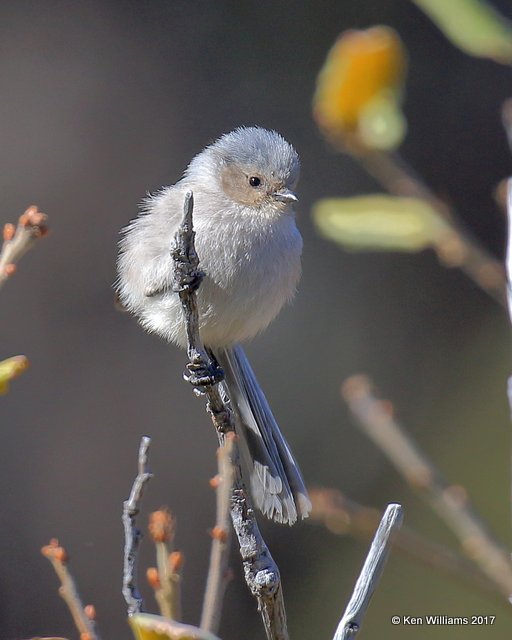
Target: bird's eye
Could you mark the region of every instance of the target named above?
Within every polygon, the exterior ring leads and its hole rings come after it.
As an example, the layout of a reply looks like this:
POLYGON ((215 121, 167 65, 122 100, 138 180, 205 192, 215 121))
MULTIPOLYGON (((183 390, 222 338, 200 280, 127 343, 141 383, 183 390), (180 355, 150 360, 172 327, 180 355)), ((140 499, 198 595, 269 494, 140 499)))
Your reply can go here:
POLYGON ((249 183, 252 187, 256 187, 260 186, 261 182, 261 180, 260 178, 256 176, 253 176, 249 178, 249 183))

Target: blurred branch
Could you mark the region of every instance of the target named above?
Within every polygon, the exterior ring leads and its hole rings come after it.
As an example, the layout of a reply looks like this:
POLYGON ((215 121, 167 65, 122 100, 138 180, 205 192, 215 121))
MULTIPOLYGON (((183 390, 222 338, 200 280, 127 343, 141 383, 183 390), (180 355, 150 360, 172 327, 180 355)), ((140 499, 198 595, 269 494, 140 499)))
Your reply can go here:
POLYGON ((177 621, 181 619, 181 571, 183 564, 183 553, 173 550, 173 541, 175 533, 175 521, 169 511, 163 508, 150 514, 149 531, 156 548, 157 567, 152 567, 147 570, 147 577, 149 583, 155 591, 155 597, 159 606, 161 615, 177 621))
POLYGON ((334 640, 347 640, 354 637, 360 629, 363 617, 369 605, 372 596, 382 575, 393 538, 393 534, 400 528, 403 517, 403 511, 401 506, 397 504, 390 504, 386 509, 373 540, 368 554, 348 604, 334 636, 334 640))
POLYGON ((365 376, 353 376, 345 381, 342 387, 342 394, 359 425, 366 434, 387 456, 413 489, 419 491, 427 500, 431 506, 453 531, 458 538, 465 553, 496 586, 499 591, 509 600, 512 595, 512 569, 509 552, 496 540, 490 534, 470 504, 466 491, 460 486, 448 486, 434 465, 417 447, 393 418, 391 403, 377 399, 374 394, 370 380, 365 376))
MULTIPOLYGON (((172 253, 174 264, 173 290, 178 293, 183 306, 188 338, 189 369, 190 375, 188 380, 207 397, 207 410, 215 427, 220 445, 224 445, 228 433, 235 432, 235 422, 231 411, 221 394, 217 383, 221 378, 220 372, 210 360, 200 340, 196 292, 200 285, 203 275, 198 269, 199 260, 195 251, 192 221, 193 205, 193 196, 190 190, 185 196, 183 221, 176 235, 172 253)), ((234 472, 233 487, 230 509, 232 522, 240 548, 246 582, 252 594, 257 600, 268 640, 288 640, 288 633, 279 570, 260 532, 243 479, 238 448, 233 440, 232 464, 234 472)))
POLYGON ((142 536, 141 531, 137 528, 135 519, 139 511, 139 505, 145 485, 153 477, 148 466, 148 451, 151 441, 150 437, 144 436, 141 440, 138 456, 138 473, 133 483, 129 498, 123 504, 123 512, 122 516, 125 538, 124 549, 123 582, 122 592, 126 602, 129 616, 141 611, 143 600, 136 583, 137 550, 142 536))
MULTIPOLYGON (((457 579, 465 585, 487 595, 499 596, 498 603, 503 604, 501 591, 497 591, 495 582, 490 580, 484 575, 466 558, 447 548, 433 542, 410 529, 403 527, 394 536, 394 548, 420 563, 457 579)), ((351 500, 335 489, 318 488, 308 490, 313 507, 310 515, 312 520, 323 523, 328 530, 337 535, 349 534, 356 538, 366 540, 370 539, 380 520, 380 514, 377 509, 363 505, 351 500)))
POLYGON ((0 288, 4 285, 5 281, 16 272, 16 264, 21 258, 34 244, 38 239, 43 237, 48 233, 47 222, 47 216, 38 210, 37 206, 33 205, 28 208, 19 218, 17 226, 10 224, 4 225, 3 234, 3 244, 0 253, 0 288))
POLYGON ((381 185, 392 194, 403 197, 413 197, 426 201, 450 227, 451 232, 435 246, 439 259, 445 266, 460 268, 473 282, 501 305, 506 305, 506 282, 502 265, 467 232, 454 211, 445 203, 439 199, 405 161, 396 154, 372 149, 354 143, 348 150, 381 185))
POLYGON ((225 439, 225 443, 217 450, 218 474, 212 481, 212 486, 216 487, 216 524, 211 533, 212 541, 209 569, 201 619, 200 628, 217 634, 220 623, 223 597, 228 580, 228 563, 230 543, 230 528, 229 523, 230 503, 233 486, 234 469, 231 460, 234 444, 235 433, 228 433, 225 439))
MULTIPOLYGON (((507 298, 510 322, 512 322, 512 229, 512 179, 507 180, 507 209, 508 231, 506 258, 507 288, 507 298)), ((508 99, 503 108, 503 119, 507 133, 509 144, 512 151, 512 100, 508 99)), ((512 420, 512 376, 509 376, 507 386, 507 394, 512 420)), ((511 486, 510 497, 512 497, 512 488, 511 486)))
POLYGON ((502 107, 501 113, 502 119, 502 123, 506 134, 509 147, 512 153, 512 98, 508 98, 503 102, 502 107))
POLYGON ((58 540, 52 539, 49 544, 43 547, 41 551, 44 556, 51 562, 54 569, 61 582, 61 586, 59 589, 59 594, 66 603, 69 609, 76 627, 80 633, 81 640, 101 640, 97 632, 95 622, 95 608, 91 605, 84 606, 81 600, 74 580, 67 567, 68 556, 64 548, 59 545, 58 540))

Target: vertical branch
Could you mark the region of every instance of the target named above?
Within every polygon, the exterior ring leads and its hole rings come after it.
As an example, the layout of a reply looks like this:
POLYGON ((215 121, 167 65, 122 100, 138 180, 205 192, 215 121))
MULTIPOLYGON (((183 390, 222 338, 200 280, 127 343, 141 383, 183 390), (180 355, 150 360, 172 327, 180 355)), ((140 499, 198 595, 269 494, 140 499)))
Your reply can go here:
MULTIPOLYGON (((207 410, 215 427, 220 445, 224 445, 226 434, 235 431, 235 421, 231 410, 221 394, 217 383, 222 379, 221 373, 209 359, 201 342, 199 334, 199 321, 196 294, 204 274, 198 270, 199 261, 194 246, 194 233, 192 224, 193 196, 190 190, 185 196, 183 221, 176 235, 172 253, 174 264, 173 290, 179 295, 183 307, 188 339, 190 382, 200 389, 207 396, 207 410)), ((252 594, 257 600, 268 640, 289 640, 279 570, 260 532, 256 519, 243 479, 238 449, 234 446, 232 460, 234 472, 233 489, 230 508, 231 518, 240 549, 246 582, 252 594)))
POLYGON ((342 388, 342 393, 359 426, 388 457, 412 488, 424 495, 430 505, 447 524, 458 538, 465 553, 496 586, 509 601, 512 595, 512 566, 509 552, 492 536, 474 510, 463 487, 457 486, 448 486, 434 465, 418 448, 393 418, 389 402, 382 401, 375 397, 369 379, 364 376, 354 376, 346 380, 342 388))
POLYGON ((400 528, 403 517, 403 511, 400 504, 390 504, 383 515, 351 597, 334 636, 334 640, 347 640, 354 637, 360 629, 363 617, 369 605, 372 596, 382 575, 392 542, 393 534, 400 528))
POLYGON ((228 433, 224 445, 217 450, 218 468, 218 475, 212 480, 212 484, 216 489, 216 524, 211 533, 212 537, 212 542, 208 575, 203 605, 200 627, 205 630, 217 634, 220 623, 223 598, 228 579, 228 563, 230 543, 230 528, 229 524, 231 495, 233 487, 234 470, 231 460, 235 444, 234 433, 228 433))
POLYGON ((162 616, 175 620, 181 620, 181 572, 184 558, 182 552, 173 550, 173 543, 176 527, 175 520, 167 509, 163 508, 150 514, 149 531, 156 548, 157 567, 152 567, 147 570, 148 581, 154 590, 156 599, 162 616))
POLYGON ((133 483, 129 498, 123 504, 123 511, 122 518, 125 536, 124 553, 123 582, 122 592, 127 605, 128 615, 132 615, 141 611, 143 600, 138 588, 136 579, 137 553, 142 534, 136 525, 136 517, 139 512, 139 505, 145 485, 153 477, 148 466, 148 451, 151 441, 150 437, 144 436, 141 440, 138 457, 138 473, 133 483))

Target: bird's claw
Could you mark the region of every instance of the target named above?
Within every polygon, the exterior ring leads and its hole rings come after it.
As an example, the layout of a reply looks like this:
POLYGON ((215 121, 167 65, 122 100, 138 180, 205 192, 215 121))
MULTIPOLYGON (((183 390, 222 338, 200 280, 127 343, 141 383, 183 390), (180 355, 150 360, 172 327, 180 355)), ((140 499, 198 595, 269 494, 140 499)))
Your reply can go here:
POLYGON ((187 372, 184 373, 184 379, 196 388, 200 389, 209 386, 213 386, 224 379, 224 370, 215 363, 207 363, 203 360, 192 362, 187 365, 187 372))

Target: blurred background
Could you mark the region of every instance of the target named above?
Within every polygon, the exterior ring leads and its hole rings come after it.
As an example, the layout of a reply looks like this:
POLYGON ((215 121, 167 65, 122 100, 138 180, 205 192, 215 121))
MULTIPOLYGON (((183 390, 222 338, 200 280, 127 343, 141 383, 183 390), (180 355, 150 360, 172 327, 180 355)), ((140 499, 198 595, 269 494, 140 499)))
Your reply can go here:
MULTIPOLYGON (((49 215, 51 234, 28 254, 1 293, 0 358, 26 353, 32 366, 1 400, 0 637, 10 640, 40 635, 77 636, 57 589, 57 580, 39 548, 56 535, 71 555, 71 567, 85 601, 96 604, 102 638, 130 638, 121 591, 123 536, 120 515, 134 476, 140 435, 152 435, 151 465, 156 475, 144 497, 144 514, 167 503, 178 519, 176 546, 186 554, 183 587, 184 621, 198 623, 210 547, 208 532, 214 521, 214 495, 207 482, 216 471, 216 439, 202 401, 181 381, 186 355, 141 331, 134 320, 114 309, 112 288, 119 230, 133 217, 144 194, 176 181, 191 158, 213 139, 243 123, 277 129, 298 149, 302 162, 298 223, 305 240, 302 282, 295 302, 246 350, 310 486, 335 487, 359 502, 382 509, 393 500, 404 504, 406 524, 451 548, 458 547, 451 534, 408 488, 379 451, 358 431, 339 394, 340 384, 350 374, 366 372, 393 403, 401 420, 450 481, 463 484, 494 533, 510 545, 510 426, 505 388, 510 369, 509 326, 505 311, 458 270, 443 268, 432 250, 418 253, 350 253, 320 236, 310 214, 318 199, 381 192, 381 187, 348 155, 334 151, 313 121, 311 105, 318 73, 332 44, 343 30, 386 23, 399 33, 410 57, 403 106, 409 128, 400 152, 435 192, 456 208, 467 228, 496 259, 504 256, 506 219, 492 196, 497 183, 511 172, 511 158, 500 119, 501 102, 512 95, 511 67, 464 55, 410 0, 227 2, 6 0, 0 4, 0 140, 1 222, 12 222, 33 202, 49 215)), ((266 539, 281 570, 292 638, 331 638, 366 553, 367 543, 333 534, 314 522, 288 528, 261 522, 266 539)), ((512 612, 494 596, 488 597, 394 552, 365 620, 362 638, 408 637, 409 628, 391 626, 391 615, 497 615, 486 637, 509 638, 512 612)), ((227 591, 220 635, 224 639, 265 637, 256 607, 244 583, 238 551, 231 550, 234 578, 227 591)), ((414 639, 482 637, 480 628, 415 627, 414 639)), ((141 570, 155 560, 147 540, 140 558, 141 570)), ((147 610, 157 611, 149 589, 144 586, 147 610)), ((493 2, 512 20, 509 1, 493 2)))

